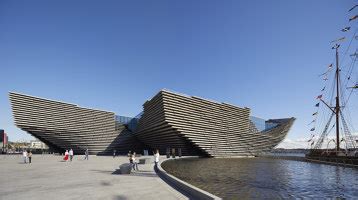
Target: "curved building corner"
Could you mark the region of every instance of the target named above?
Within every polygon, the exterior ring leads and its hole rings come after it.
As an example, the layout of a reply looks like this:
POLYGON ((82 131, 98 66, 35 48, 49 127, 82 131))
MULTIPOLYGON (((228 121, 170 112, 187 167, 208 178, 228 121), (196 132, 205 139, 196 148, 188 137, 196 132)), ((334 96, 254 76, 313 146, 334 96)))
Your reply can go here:
POLYGON ((271 150, 283 140, 287 134, 295 119, 293 118, 269 120, 263 122, 267 127, 260 131, 250 119, 250 108, 243 108, 228 104, 182 94, 165 90, 163 90, 143 105, 144 111, 142 118, 139 121, 138 128, 135 134, 141 141, 153 149, 159 149, 161 154, 165 154, 173 149, 180 149, 182 155, 194 155, 214 157, 226 157, 255 156, 265 151, 271 150))

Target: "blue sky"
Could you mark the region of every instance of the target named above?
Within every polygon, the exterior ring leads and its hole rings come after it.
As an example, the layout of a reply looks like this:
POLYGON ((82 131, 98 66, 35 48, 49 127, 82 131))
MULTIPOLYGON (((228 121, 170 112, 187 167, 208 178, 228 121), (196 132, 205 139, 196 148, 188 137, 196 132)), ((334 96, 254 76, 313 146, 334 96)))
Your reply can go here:
POLYGON ((315 99, 323 84, 318 76, 334 58, 330 41, 342 35, 340 29, 347 25, 348 19, 353 13, 346 13, 355 1, 315 0, 287 1, 283 0, 263 1, 205 1, 164 1, 160 0, 152 1, 12 1, 2 0, 0 5, 0 127, 8 132, 10 140, 31 139, 29 135, 14 126, 7 92, 13 91, 77 104, 81 106, 112 111, 120 115, 133 116, 141 112, 143 103, 163 88, 241 106, 250 107, 253 115, 264 118, 273 118, 296 117, 297 120, 288 136, 291 139, 309 137, 309 129, 307 125, 313 118, 315 99))

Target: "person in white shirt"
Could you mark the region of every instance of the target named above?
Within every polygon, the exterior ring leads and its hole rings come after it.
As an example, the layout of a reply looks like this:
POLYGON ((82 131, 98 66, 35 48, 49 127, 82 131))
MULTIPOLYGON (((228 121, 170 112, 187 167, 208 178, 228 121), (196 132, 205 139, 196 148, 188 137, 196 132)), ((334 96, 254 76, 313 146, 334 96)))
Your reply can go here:
POLYGON ((72 149, 71 148, 69 152, 70 160, 71 161, 72 161, 74 154, 72 149))
POLYGON ((133 170, 137 170, 138 172, 138 163, 136 161, 136 157, 135 159, 136 154, 134 151, 132 155, 132 159, 133 165, 132 163, 133 169, 133 170))
POLYGON ((160 156, 159 151, 157 148, 155 155, 154 153, 154 155, 155 165, 156 167, 159 162, 159 158, 160 156))
POLYGON ((24 163, 27 163, 27 151, 25 150, 23 150, 23 157, 24 163))

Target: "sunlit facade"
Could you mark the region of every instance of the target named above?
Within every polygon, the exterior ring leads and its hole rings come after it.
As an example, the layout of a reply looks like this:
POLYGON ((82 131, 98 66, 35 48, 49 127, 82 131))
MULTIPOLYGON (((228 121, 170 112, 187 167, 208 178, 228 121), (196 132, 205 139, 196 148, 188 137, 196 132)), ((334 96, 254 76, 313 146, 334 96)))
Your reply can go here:
POLYGON ((112 154, 113 150, 120 154, 124 154, 130 151, 142 152, 146 150, 152 151, 158 148, 162 155, 174 149, 184 155, 197 155, 213 157, 253 156, 271 149, 283 140, 293 123, 295 118, 265 120, 250 116, 250 108, 243 108, 229 104, 177 93, 162 89, 158 94, 143 104, 143 111, 134 118, 116 115, 112 112, 80 107, 76 105, 17 93, 10 92, 10 98, 15 124, 49 146, 54 151, 63 151, 69 148, 80 153, 88 149, 91 154, 112 154))

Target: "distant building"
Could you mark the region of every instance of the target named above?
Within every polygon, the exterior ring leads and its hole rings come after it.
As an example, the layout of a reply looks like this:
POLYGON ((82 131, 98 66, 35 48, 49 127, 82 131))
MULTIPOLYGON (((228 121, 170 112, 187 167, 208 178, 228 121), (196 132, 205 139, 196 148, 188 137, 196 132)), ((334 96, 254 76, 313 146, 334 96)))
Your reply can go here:
POLYGON ((2 152, 6 152, 6 149, 8 141, 8 137, 4 130, 2 129, 0 129, 0 147, 2 148, 2 152))
POLYGON ((48 149, 48 146, 44 143, 38 140, 31 140, 30 143, 30 148, 33 149, 48 149))

